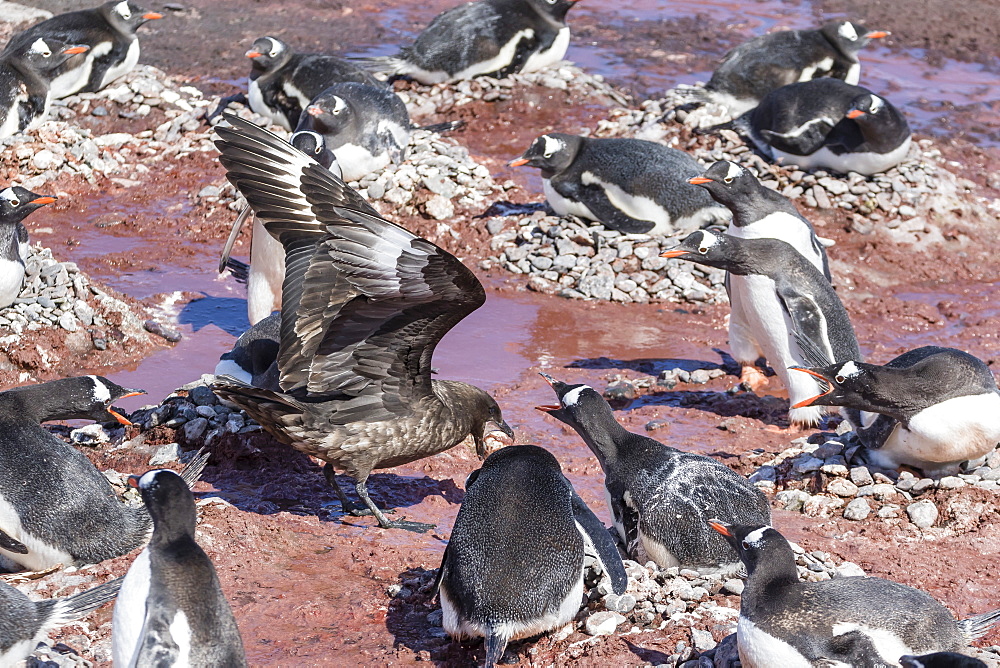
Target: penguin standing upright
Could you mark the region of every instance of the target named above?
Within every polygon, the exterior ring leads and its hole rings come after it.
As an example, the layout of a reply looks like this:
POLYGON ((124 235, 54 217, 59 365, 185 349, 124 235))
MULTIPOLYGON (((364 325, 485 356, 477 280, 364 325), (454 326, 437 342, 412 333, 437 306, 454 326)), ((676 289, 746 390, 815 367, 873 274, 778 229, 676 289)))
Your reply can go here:
POLYGON ((847 313, 830 283, 812 264, 786 242, 770 238, 746 239, 699 230, 691 234, 677 247, 661 253, 662 257, 682 259, 726 270, 730 273, 732 302, 742 304, 746 327, 788 390, 791 404, 789 415, 792 424, 817 425, 823 415, 820 408, 803 403, 804 399, 814 396, 819 388, 814 379, 804 374, 790 372, 790 367, 803 366, 799 360, 830 360, 843 363, 852 363, 861 359, 861 353, 847 313))
MULTIPOLYGON (((816 235, 810 222, 801 215, 789 199, 761 184, 749 170, 729 161, 719 161, 710 166, 705 173, 687 181, 706 189, 713 199, 729 208, 734 213, 727 232, 731 236, 747 239, 770 238, 782 240, 789 244, 829 279, 830 274, 828 261, 824 247, 816 235)), ((753 330, 749 327, 744 309, 746 305, 752 303, 753 292, 745 277, 728 275, 726 285, 732 308, 729 325, 729 342, 733 356, 742 366, 741 382, 753 390, 767 383, 765 377, 755 366, 756 360, 765 353, 753 330)))
POLYGON ((734 522, 770 523, 770 513, 766 496, 744 477, 709 457, 683 452, 647 437, 629 432, 618 423, 611 408, 602 396, 586 384, 569 385, 542 373, 558 397, 561 405, 538 407, 577 431, 598 459, 605 474, 606 498, 617 530, 630 557, 641 564, 651 559, 661 567, 717 567, 738 562, 738 557, 725 540, 707 526, 707 521, 714 517, 732 518, 734 522))
POLYGON ((138 489, 153 520, 154 528, 149 544, 134 561, 125 577, 114 611, 112 645, 114 668, 136 666, 210 666, 220 668, 238 668, 246 665, 241 637, 230 607, 223 593, 212 562, 195 540, 197 513, 193 496, 184 480, 173 471, 161 469, 130 477, 129 484, 138 489))
POLYGON ((311 101, 300 118, 296 132, 311 131, 323 137, 326 146, 334 155, 344 181, 356 181, 392 162, 401 162, 410 139, 411 123, 405 104, 399 96, 384 87, 351 82, 334 84, 322 92, 311 101))
POLYGON ((1000 621, 1000 609, 957 622, 945 607, 925 592, 895 582, 873 577, 841 577, 819 582, 800 582, 791 546, 781 534, 770 526, 735 525, 713 519, 709 525, 724 536, 740 556, 749 574, 742 594, 736 641, 743 668, 810 668, 823 659, 847 666, 872 665, 856 659, 857 653, 875 653, 882 665, 897 666, 901 655, 960 650, 1000 621))
POLYGON ((578 0, 478 0, 454 7, 437 16, 418 37, 412 46, 403 48, 397 56, 359 59, 391 75, 406 76, 424 84, 452 82, 487 75, 499 78, 518 72, 532 72, 561 61, 568 47, 571 32, 565 22, 568 11, 578 0))
POLYGON ((591 138, 561 133, 548 133, 537 138, 521 158, 509 162, 510 166, 528 165, 541 169, 546 200, 558 216, 572 215, 600 222, 607 227, 625 233, 666 234, 679 230, 688 231, 730 219, 730 214, 724 207, 715 203, 708 194, 687 188, 687 180, 703 171, 698 162, 686 153, 652 142, 626 138, 591 138))
POLYGON ((617 594, 625 593, 627 578, 622 561, 607 530, 574 490, 552 453, 531 444, 506 447, 491 454, 467 479, 466 494, 458 514, 437 577, 444 629, 452 638, 485 637, 486 666, 491 667, 503 657, 507 642, 557 629, 573 619, 580 610, 583 593, 585 551, 595 551, 617 594))
POLYGON ((140 51, 136 30, 148 21, 162 18, 162 14, 147 11, 128 1, 112 0, 92 9, 63 13, 41 22, 14 36, 6 49, 15 48, 40 38, 45 40, 56 39, 68 44, 85 45, 90 48, 85 54, 72 58, 57 66, 52 72, 51 89, 52 99, 59 99, 80 92, 96 92, 132 70, 138 62, 140 51))
POLYGON ((819 379, 826 389, 820 394, 800 401, 797 406, 840 406, 853 410, 848 415, 864 447, 863 457, 873 465, 891 469, 904 465, 921 469, 928 475, 953 470, 962 462, 977 460, 995 449, 1000 440, 1000 391, 989 367, 978 358, 960 350, 935 346, 926 346, 903 353, 883 366, 851 362, 830 364, 820 367, 794 369, 819 379))
POLYGON ((0 139, 25 131, 43 120, 47 114, 51 101, 50 82, 54 69, 74 55, 87 52, 89 46, 69 43, 50 37, 9 45, 0 55, 0 139))
POLYGON ((35 601, 8 584, 0 581, 0 666, 12 666, 29 655, 50 631, 80 618, 114 599, 122 583, 122 579, 118 578, 71 596, 39 601, 35 601))
POLYGON ((697 94, 727 107, 733 116, 738 116, 756 105, 770 92, 788 84, 826 77, 832 77, 856 85, 860 78, 860 64, 857 53, 872 40, 890 35, 884 31, 870 31, 856 23, 845 21, 834 21, 814 30, 786 30, 759 36, 731 50, 716 69, 703 90, 697 94))
POLYGON ((385 84, 373 77, 370 73, 351 62, 332 55, 295 53, 288 43, 274 37, 268 36, 256 39, 245 55, 253 62, 248 84, 248 103, 252 110, 288 130, 294 129, 298 124, 303 109, 320 93, 336 83, 355 82, 384 88, 385 84))
POLYGON ((27 230, 22 221, 35 210, 56 201, 55 197, 39 195, 19 186, 12 186, 0 191, 0 308, 5 308, 13 303, 23 286, 29 238, 27 230))
POLYGON ((785 86, 771 92, 754 108, 728 125, 750 139, 760 152, 776 163, 808 169, 826 169, 842 173, 854 172, 869 175, 886 171, 905 159, 911 146, 910 129, 902 113, 887 100, 862 87, 852 85, 836 79, 823 78, 785 86))

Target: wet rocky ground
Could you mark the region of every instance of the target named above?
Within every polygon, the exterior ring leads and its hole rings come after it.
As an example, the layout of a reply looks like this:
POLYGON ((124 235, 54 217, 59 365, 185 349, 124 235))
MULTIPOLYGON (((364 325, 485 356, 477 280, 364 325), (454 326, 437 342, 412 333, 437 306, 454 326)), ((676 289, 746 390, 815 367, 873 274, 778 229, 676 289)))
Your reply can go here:
MULTIPOLYGON (((854 0, 849 5, 766 2, 671 14, 663 3, 643 1, 626 10, 583 4, 570 17, 580 45, 569 55, 584 65, 531 78, 445 87, 399 86, 419 123, 463 119, 467 127, 445 136, 417 133, 407 161, 357 185, 390 217, 459 255, 485 280, 489 302, 444 340, 434 360, 442 376, 477 383, 494 393, 521 441, 552 449, 585 500, 607 521, 600 467, 577 436, 532 408, 553 398, 537 371, 611 392, 622 424, 680 448, 711 455, 754 479, 771 497, 775 525, 800 547, 802 575, 817 578, 860 571, 921 587, 961 617, 999 607, 993 566, 1000 554, 996 453, 978 468, 929 483, 915 474, 869 470, 851 459, 851 437, 837 434, 835 418, 821 431, 786 433, 786 397, 773 387, 758 395, 733 391, 737 371, 725 352, 727 306, 716 275, 671 266, 645 266, 659 240, 627 239, 537 210, 543 198, 537 174, 504 166, 538 135, 551 130, 657 138, 691 150, 706 163, 726 157, 744 161, 788 195, 835 245, 829 249, 835 281, 868 359, 883 362, 906 349, 933 343, 964 348, 995 366, 998 270, 994 252, 1000 192, 993 103, 972 92, 943 109, 932 99, 905 104, 920 140, 911 160, 893 174, 869 180, 797 172, 757 163, 733 137, 695 137, 692 120, 672 112, 661 91, 677 82, 690 83, 729 47, 755 32, 779 25, 808 26, 824 12, 849 9, 896 34, 886 49, 871 53, 878 70, 913 68, 917 43, 938 59, 934 77, 996 80, 997 56, 987 23, 929 0, 925 16, 854 0), (602 281, 587 282, 585 272, 600 256, 602 281), (590 299, 553 296, 574 289, 590 299), (537 209, 510 216, 511 204, 537 209)), ((374 529, 369 518, 344 518, 315 461, 274 442, 240 414, 220 405, 197 384, 245 323, 242 287, 213 269, 238 204, 214 157, 210 129, 197 119, 218 95, 234 93, 247 69, 242 53, 256 36, 271 33, 307 47, 383 53, 452 2, 438 0, 420 5, 329 2, 268 8, 246 0, 195 1, 168 8, 168 18, 143 28, 144 61, 153 65, 99 95, 68 100, 54 109, 54 121, 0 149, 0 175, 61 198, 26 221, 31 235, 63 263, 61 270, 39 250, 39 280, 6 320, 25 324, 22 338, 5 346, 9 355, 31 351, 34 322, 53 348, 99 327, 98 290, 128 303, 142 332, 148 319, 161 331, 129 355, 101 358, 93 351, 60 352, 64 366, 39 361, 30 378, 96 370, 151 395, 128 401, 136 426, 119 431, 55 429, 87 452, 110 479, 164 465, 179 468, 179 458, 206 442, 214 454, 198 488, 201 542, 216 563, 253 665, 410 664, 471 665, 483 651, 448 641, 429 589, 476 455, 466 445, 409 466, 371 476, 375 501, 438 528, 425 536, 374 529)), ((709 652, 731 631, 741 582, 736 572, 715 577, 630 564, 630 593, 610 600, 596 579, 576 625, 514 648, 518 664, 672 665, 709 652)), ((110 607, 54 635, 47 656, 61 665, 108 665, 110 607)), ((18 585, 39 596, 62 595, 125 572, 132 555, 92 567, 49 574, 18 585)), ((903 96, 914 87, 910 79, 885 84, 903 96)), ((43 1, 38 5, 61 12, 72 4, 43 1)), ((979 644, 1000 645, 996 631, 979 644)), ((245 236, 234 254, 248 253, 245 236)), ((6 385, 30 380, 10 375, 6 385)))

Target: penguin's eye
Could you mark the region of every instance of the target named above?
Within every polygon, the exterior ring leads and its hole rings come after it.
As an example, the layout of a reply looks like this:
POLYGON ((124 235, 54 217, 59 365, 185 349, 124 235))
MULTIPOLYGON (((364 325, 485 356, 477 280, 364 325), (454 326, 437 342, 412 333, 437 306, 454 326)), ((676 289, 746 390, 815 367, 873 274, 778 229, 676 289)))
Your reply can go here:
POLYGON ((750 545, 746 540, 742 541, 742 547, 747 550, 748 550, 752 547, 750 545))
POLYGON ((846 379, 844 376, 840 375, 836 376, 835 377, 835 382, 839 384, 843 383, 846 379))
POLYGON ((543 154, 543 157, 546 159, 552 158, 553 152, 547 152, 543 154))
POLYGON ((277 56, 279 52, 280 51, 276 48, 270 51, 268 55, 273 58, 277 56))
POLYGON ((131 18, 131 13, 130 9, 126 6, 119 8, 119 12, 123 19, 127 20, 131 18))
POLYGON ((724 180, 724 182, 728 184, 733 182, 733 177, 725 177, 724 180))
POLYGON ((708 247, 701 247, 697 250, 702 254, 706 254, 708 251, 709 250, 708 247))
POLYGON ((20 201, 16 199, 11 199, 13 200, 9 200, 11 206, 16 207, 20 205, 20 201))

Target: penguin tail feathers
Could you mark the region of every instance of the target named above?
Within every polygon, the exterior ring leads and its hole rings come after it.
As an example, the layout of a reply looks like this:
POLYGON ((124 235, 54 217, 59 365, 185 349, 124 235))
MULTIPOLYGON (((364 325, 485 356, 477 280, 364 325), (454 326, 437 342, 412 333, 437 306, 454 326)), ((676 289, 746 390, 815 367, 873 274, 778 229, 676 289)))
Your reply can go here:
POLYGON ((681 98, 684 103, 689 104, 703 105, 713 101, 711 92, 701 85, 678 84, 674 89, 675 93, 681 98))
POLYGON ((419 126, 414 129, 427 131, 439 134, 443 134, 449 132, 458 130, 464 128, 466 124, 465 120, 458 120, 454 121, 450 121, 422 126, 419 126))
POLYGON ((194 484, 199 480, 204 469, 207 464, 211 454, 204 446, 196 452, 194 456, 181 472, 181 477, 189 488, 193 488, 194 484))
POLYGON ((226 259, 224 268, 229 270, 230 273, 238 283, 247 284, 249 276, 249 265, 246 263, 231 257, 226 259))
POLYGON ((693 134, 698 135, 718 134, 723 130, 736 130, 735 124, 736 120, 733 120, 711 126, 701 127, 697 127, 692 130, 693 134))
POLYGON ((379 56, 375 57, 352 57, 348 59, 356 64, 372 73, 393 76, 402 74, 406 64, 404 59, 392 56, 379 56))
POLYGON ((119 577, 80 593, 63 598, 53 600, 52 612, 45 624, 50 627, 56 627, 78 619, 92 611, 115 599, 122 584, 123 578, 119 577))
POLYGON ((992 611, 973 616, 958 622, 958 626, 960 631, 967 641, 971 642, 985 635, 994 626, 1000 623, 1000 608, 992 611))
POLYGON ((507 646, 509 640, 508 636, 497 632, 494 627, 490 626, 485 637, 486 656, 484 668, 492 668, 501 661, 507 646))

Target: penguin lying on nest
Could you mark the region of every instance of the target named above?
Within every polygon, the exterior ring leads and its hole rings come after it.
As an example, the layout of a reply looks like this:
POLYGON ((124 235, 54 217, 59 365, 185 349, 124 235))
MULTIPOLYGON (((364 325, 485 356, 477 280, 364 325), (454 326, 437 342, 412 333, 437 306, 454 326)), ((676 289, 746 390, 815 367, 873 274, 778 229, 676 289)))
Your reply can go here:
POLYGON ((552 631, 570 622, 579 612, 583 594, 585 553, 594 551, 616 594, 623 594, 628 584, 624 566, 608 531, 577 494, 552 454, 532 444, 505 447, 487 457, 481 468, 470 475, 466 483, 466 494, 456 519, 436 580, 443 616, 443 627, 452 638, 485 637, 487 668, 499 662, 509 641, 552 631))
POLYGON ((792 549, 787 540, 771 526, 732 525, 712 519, 710 526, 724 536, 738 553, 748 572, 741 602, 737 631, 737 642, 740 660, 744 668, 809 668, 824 660, 840 666, 898 666, 902 655, 961 650, 1000 621, 1000 609, 959 621, 941 604, 925 592, 894 582, 874 577, 841 577, 819 582, 800 582, 792 549))

